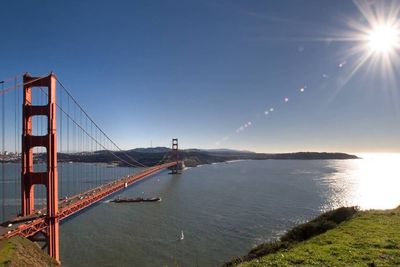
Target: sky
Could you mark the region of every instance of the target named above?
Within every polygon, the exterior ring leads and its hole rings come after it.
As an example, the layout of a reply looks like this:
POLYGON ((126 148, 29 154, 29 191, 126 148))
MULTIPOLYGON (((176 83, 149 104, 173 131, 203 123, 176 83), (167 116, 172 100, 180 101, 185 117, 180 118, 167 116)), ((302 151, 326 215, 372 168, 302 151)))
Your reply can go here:
MULTIPOLYGON (((156 146, 170 146, 171 138, 178 137, 181 148, 227 148, 267 152, 316 151, 371 152, 400 152, 399 61, 396 61, 399 51, 391 51, 391 65, 375 54, 360 64, 366 49, 355 25, 370 26, 361 7, 374 8, 374 1, 320 0, 238 1, 77 1, 3 1, 1 5, 0 79, 27 72, 35 76, 46 75, 52 70, 91 116, 121 148, 156 146)), ((394 2, 380 2, 389 9, 394 2)))

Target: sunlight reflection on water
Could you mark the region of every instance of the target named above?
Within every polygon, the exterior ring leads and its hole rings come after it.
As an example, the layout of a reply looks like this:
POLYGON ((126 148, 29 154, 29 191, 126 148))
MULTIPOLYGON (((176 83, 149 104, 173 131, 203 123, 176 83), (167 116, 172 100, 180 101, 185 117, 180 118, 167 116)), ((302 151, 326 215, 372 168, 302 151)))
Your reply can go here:
POLYGON ((351 160, 344 162, 332 161, 332 167, 338 171, 321 179, 331 186, 332 191, 336 192, 335 196, 332 200, 331 207, 335 207, 343 205, 356 205, 363 209, 385 209, 397 207, 400 203, 400 194, 398 193, 400 184, 400 169, 398 165, 400 162, 400 154, 359 154, 362 160, 351 160))

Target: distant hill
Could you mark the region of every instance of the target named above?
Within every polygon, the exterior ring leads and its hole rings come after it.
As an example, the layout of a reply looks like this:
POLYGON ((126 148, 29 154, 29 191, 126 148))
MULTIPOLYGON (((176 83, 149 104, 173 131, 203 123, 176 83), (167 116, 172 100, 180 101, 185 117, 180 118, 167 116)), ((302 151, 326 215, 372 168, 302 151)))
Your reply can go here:
POLYGON ((243 150, 225 149, 227 148, 223 149, 198 149, 201 151, 213 153, 236 153, 234 154, 239 153, 255 153, 253 154, 257 153, 255 152, 244 150, 243 150))
POLYGON ((286 160, 284 159, 291 160, 316 160, 337 159, 357 159, 359 158, 355 155, 348 154, 335 152, 336 153, 320 152, 298 152, 294 153, 287 153, 269 154, 259 153, 256 155, 262 158, 260 159, 275 159, 286 160))
MULTIPOLYGON (((357 159, 357 156, 343 153, 309 152, 285 153, 272 154, 264 153, 257 153, 249 151, 245 151, 226 149, 210 149, 208 150, 194 149, 179 150, 179 159, 185 161, 185 165, 191 167, 204 164, 209 164, 217 162, 224 162, 232 160, 304 160, 353 159, 357 159)), ((111 153, 108 151, 98 151, 91 153, 77 153, 69 154, 59 153, 58 157, 60 161, 70 162, 93 162, 116 163, 127 166, 126 162, 132 163, 134 159, 147 166, 155 165, 161 162, 166 162, 171 161, 171 149, 164 147, 157 147, 155 148, 138 148, 125 151, 114 151, 111 153), (122 160, 116 160, 115 154, 122 160)))
POLYGON ((166 147, 154 147, 149 148, 137 148, 129 150, 127 151, 129 152, 146 153, 165 153, 171 151, 171 149, 166 147))

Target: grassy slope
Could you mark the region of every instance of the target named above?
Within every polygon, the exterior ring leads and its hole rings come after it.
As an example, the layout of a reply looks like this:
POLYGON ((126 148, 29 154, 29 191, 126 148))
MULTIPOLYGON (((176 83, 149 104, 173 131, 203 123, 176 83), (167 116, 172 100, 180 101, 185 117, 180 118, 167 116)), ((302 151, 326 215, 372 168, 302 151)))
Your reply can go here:
POLYGON ((306 241, 298 243, 287 249, 282 250, 242 264, 239 266, 365 266, 400 266, 400 206, 396 209, 379 211, 374 210, 368 211, 360 211, 351 219, 342 223, 337 227, 322 234, 314 237, 306 241))
POLYGON ((0 267, 6 266, 9 267, 22 267, 26 266, 33 267, 57 266, 53 259, 40 249, 37 245, 26 239, 22 237, 17 236, 0 242, 0 267))

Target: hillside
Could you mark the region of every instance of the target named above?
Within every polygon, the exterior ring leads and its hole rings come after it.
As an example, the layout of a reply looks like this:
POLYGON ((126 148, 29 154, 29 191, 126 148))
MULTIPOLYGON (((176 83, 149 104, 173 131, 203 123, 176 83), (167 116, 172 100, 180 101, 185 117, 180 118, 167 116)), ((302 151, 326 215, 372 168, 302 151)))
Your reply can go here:
POLYGON ((247 255, 227 264, 228 266, 235 264, 242 267, 275 266, 400 266, 400 207, 390 210, 382 210, 356 211, 354 215, 348 216, 344 219, 342 223, 337 224, 329 220, 319 218, 309 223, 297 227, 290 231, 277 242, 263 244, 254 249, 247 255), (296 241, 301 237, 308 237, 303 241, 296 241), (312 235, 315 231, 316 235, 312 235))
POLYGON ((35 244, 27 239, 17 236, 6 240, 0 241, 0 267, 49 267, 58 266, 55 261, 44 252, 35 244))

